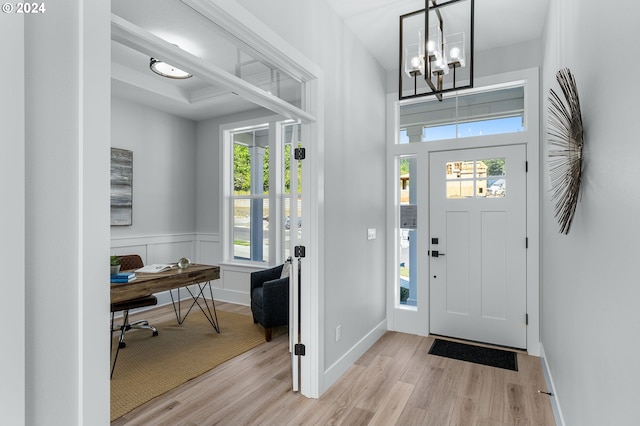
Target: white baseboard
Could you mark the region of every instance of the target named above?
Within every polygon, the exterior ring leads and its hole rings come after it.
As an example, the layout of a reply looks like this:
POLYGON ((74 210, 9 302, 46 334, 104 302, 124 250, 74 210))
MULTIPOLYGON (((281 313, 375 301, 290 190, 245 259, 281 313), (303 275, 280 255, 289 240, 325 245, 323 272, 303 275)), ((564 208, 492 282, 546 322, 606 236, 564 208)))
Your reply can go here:
POLYGON ((549 390, 552 394, 550 398, 555 420, 557 426, 565 426, 564 418, 563 417, 559 399, 547 360, 543 345, 544 344, 540 343, 540 355, 542 362, 543 371, 546 383, 549 390))
POLYGON ((338 360, 324 371, 323 387, 320 391, 320 395, 325 391, 341 377, 353 364, 387 332, 387 323, 386 319, 380 323, 358 342, 338 360))

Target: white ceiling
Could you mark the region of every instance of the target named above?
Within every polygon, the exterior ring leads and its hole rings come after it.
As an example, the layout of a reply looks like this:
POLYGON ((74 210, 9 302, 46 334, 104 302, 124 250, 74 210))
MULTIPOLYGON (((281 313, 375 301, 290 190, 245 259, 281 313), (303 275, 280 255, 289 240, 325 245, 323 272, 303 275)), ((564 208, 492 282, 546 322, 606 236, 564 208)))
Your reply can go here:
MULTIPOLYGON (((425 0, 327 0, 348 26, 387 71, 398 69, 399 16, 425 8, 425 0)), ((549 0, 475 0, 475 50, 480 51, 537 39, 541 36, 548 6, 549 0)))
MULTIPOLYGON (((141 52, 112 40, 112 91, 114 95, 197 121, 257 108, 257 106, 226 90, 196 76, 187 80, 171 80, 153 74, 149 69, 149 57, 153 52, 141 52)), ((237 50, 229 35, 180 1, 172 0, 112 0, 112 12, 140 28, 219 68, 232 73, 236 72, 237 50)), ((326 0, 385 69, 392 71, 398 67, 398 24, 400 15, 424 8, 424 0, 326 0)), ((475 44, 478 51, 540 38, 549 0, 475 0, 475 44)), ((243 79, 270 80, 268 66, 254 64, 243 67, 243 79)), ((283 81, 279 87, 282 98, 294 104, 300 94, 291 81, 283 81)), ((249 57, 243 54, 242 61, 249 57)))

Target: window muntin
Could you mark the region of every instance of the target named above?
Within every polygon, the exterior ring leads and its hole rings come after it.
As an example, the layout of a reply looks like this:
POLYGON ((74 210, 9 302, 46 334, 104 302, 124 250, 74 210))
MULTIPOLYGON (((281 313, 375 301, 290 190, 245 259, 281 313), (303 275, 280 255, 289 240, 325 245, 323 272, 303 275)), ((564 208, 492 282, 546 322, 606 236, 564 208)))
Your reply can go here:
POLYGON ((446 178, 445 181, 447 199, 476 198, 502 198, 506 197, 506 167, 505 158, 492 158, 480 160, 454 161, 446 162, 445 169, 446 178))

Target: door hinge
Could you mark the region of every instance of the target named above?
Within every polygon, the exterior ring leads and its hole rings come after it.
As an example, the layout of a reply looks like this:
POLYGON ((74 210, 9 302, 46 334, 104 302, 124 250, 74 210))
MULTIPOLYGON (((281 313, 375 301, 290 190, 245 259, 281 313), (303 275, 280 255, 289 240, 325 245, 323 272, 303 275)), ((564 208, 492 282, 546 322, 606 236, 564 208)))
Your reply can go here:
POLYGON ((525 240, 525 248, 528 249, 528 237, 526 237, 525 240))
POLYGON ((306 348, 304 344, 299 343, 294 345, 294 354, 297 355, 301 356, 305 356, 305 354, 306 348))
POLYGON ((304 160, 306 157, 306 149, 303 147, 298 147, 300 148, 295 148, 294 153, 294 159, 297 160, 304 160))
POLYGON ((528 161, 525 161, 525 172, 529 173, 528 172, 528 161))
POLYGON ((294 257, 300 258, 304 258, 306 255, 306 251, 305 246, 295 246, 294 251, 294 257))
POLYGON ((528 314, 529 313, 525 314, 525 325, 527 325, 528 327, 529 323, 529 318, 528 314))

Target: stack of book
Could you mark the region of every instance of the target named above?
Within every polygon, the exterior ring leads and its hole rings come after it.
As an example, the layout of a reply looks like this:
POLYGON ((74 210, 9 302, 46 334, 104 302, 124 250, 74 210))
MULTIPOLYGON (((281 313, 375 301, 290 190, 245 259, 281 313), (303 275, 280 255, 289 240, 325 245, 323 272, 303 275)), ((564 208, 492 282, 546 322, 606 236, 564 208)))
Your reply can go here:
POLYGON ((124 272, 120 273, 111 275, 111 280, 110 278, 111 283, 127 283, 132 281, 136 279, 137 278, 134 272, 124 272))

